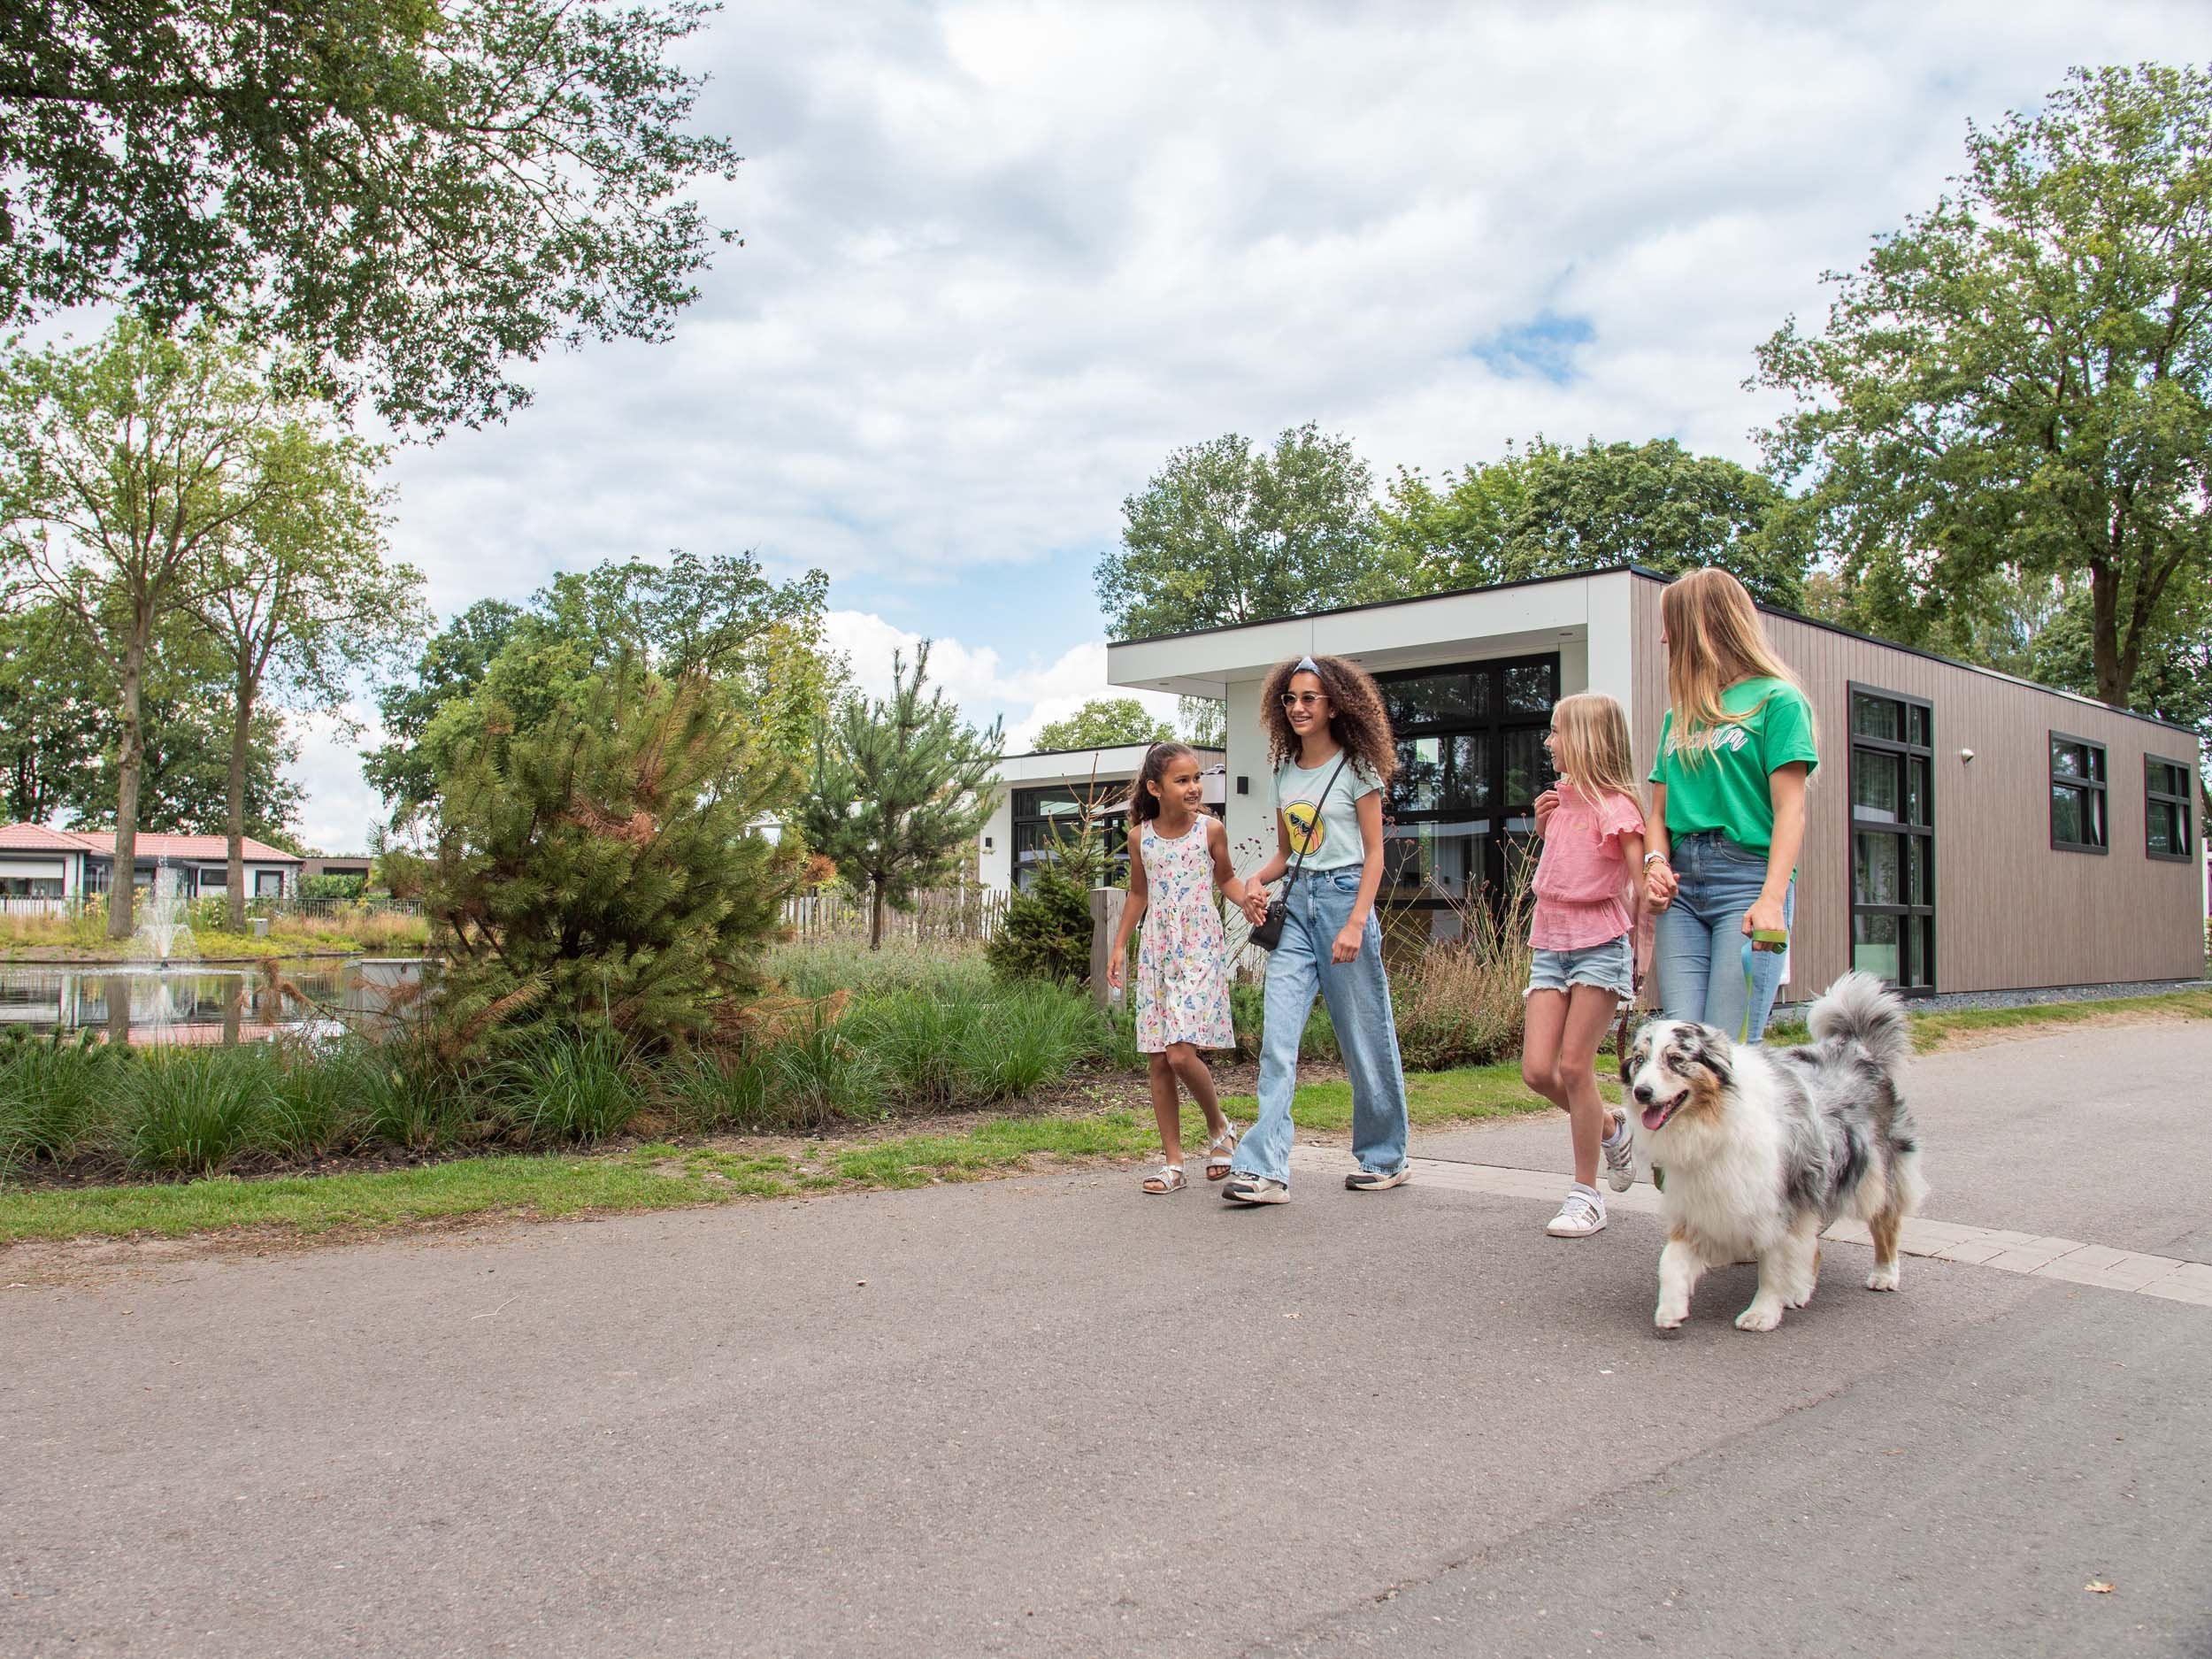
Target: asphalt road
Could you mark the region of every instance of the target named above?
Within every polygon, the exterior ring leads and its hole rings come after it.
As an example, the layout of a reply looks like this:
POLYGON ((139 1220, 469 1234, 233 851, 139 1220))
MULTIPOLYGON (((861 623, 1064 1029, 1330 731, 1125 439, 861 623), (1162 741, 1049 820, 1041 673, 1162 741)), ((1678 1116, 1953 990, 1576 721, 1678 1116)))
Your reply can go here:
MULTIPOLYGON (((0 1291, 0 1655, 1514 1654, 2212 1654, 2212 1310, 1940 1262, 1908 1260, 1901 1295, 1860 1289, 1867 1252, 1835 1245, 1814 1303, 1763 1338, 1732 1329, 1752 1270, 1714 1275, 1678 1340, 1649 1333, 1657 1220, 1625 1213, 1589 1242, 1546 1240, 1541 1205, 1415 1187, 1361 1196, 1307 1180, 1284 1209, 1232 1212, 1202 1191, 1152 1201, 1115 1171, 164 1266, 81 1288, 0 1291)), ((2167 1252, 2199 1222, 2212 1125, 2154 1103, 2212 1060, 2212 1033, 2162 1026, 2003 1046, 1923 1063, 1916 1079, 1938 1191, 1932 1215, 2167 1252), (2093 1125, 2061 1116, 2056 1042, 2100 1083, 2093 1125)), ((1556 1121, 1425 1141, 1429 1156, 1503 1151, 1556 1121)))

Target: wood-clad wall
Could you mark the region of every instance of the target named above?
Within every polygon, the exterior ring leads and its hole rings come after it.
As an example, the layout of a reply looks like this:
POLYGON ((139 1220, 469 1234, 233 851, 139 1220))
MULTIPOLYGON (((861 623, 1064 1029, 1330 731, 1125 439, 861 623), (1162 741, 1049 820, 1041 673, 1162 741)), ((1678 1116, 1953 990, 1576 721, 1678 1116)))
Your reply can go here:
MULTIPOLYGON (((1849 965, 1847 686, 1852 682, 1925 699, 1932 704, 1938 991, 1950 992, 2195 978, 2204 972, 2202 824, 2193 812, 2193 858, 2185 863, 2148 858, 2146 849, 2145 757, 2151 754, 2199 770, 2193 735, 2055 693, 1770 613, 1769 638, 1808 687, 1818 725, 1821 764, 1809 799, 1806 849, 1801 859, 1792 973, 1785 1001, 1814 995, 1849 965), (2054 850, 2049 842, 2048 741, 2053 729, 2108 745, 2108 850, 2103 856, 2054 850)), ((1632 594, 1635 695, 1632 725, 1640 774, 1649 772, 1667 701, 1658 580, 1638 576, 1632 594)))

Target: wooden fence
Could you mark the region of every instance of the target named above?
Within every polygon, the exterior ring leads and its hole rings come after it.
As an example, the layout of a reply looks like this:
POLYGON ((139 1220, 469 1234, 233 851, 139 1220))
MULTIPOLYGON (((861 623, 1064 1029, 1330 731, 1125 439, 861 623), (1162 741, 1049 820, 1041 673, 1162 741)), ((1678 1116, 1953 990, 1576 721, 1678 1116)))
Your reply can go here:
MULTIPOLYGON (((911 910, 887 910, 884 937, 984 941, 992 937, 1004 915, 1009 895, 1006 891, 978 886, 918 892, 911 910)), ((867 937, 871 917, 867 902, 842 893, 796 895, 784 901, 783 922, 793 936, 803 941, 867 937)))

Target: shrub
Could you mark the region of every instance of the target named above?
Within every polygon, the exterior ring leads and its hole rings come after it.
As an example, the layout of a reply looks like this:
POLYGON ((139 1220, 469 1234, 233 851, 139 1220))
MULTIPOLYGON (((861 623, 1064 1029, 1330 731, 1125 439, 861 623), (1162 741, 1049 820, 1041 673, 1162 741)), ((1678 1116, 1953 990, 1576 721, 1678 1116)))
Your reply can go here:
POLYGON ((413 1150, 427 1150, 450 1144, 479 1125, 460 1075, 442 1062, 426 1035, 411 1030, 388 1042, 363 1049, 357 1073, 363 1117, 369 1133, 379 1141, 413 1150))
POLYGON ((274 1095, 272 1061, 260 1048, 179 1048, 156 1049, 137 1060, 128 1102, 130 1160, 138 1168, 157 1173, 205 1176, 220 1172, 242 1153, 268 1148, 267 1132, 274 1095))
POLYGON ((112 1126, 121 1068, 128 1056, 95 1043, 88 1031, 74 1041, 64 1041, 59 1034, 40 1039, 19 1038, 0 1048, 0 1168, 40 1158, 64 1162, 102 1140, 112 1126))
POLYGON ((1429 945, 1393 976, 1393 995, 1402 1057, 1409 1069, 1427 1070, 1489 1064, 1516 1056, 1522 1044, 1525 991, 1532 965, 1524 885, 1497 913, 1480 902, 1462 908, 1460 937, 1429 945))
MULTIPOLYGON (((1236 1038, 1236 1058, 1249 1061, 1258 1058, 1264 1022, 1264 985, 1259 982, 1234 981, 1231 987, 1232 1021, 1236 1038)), ((1341 1056, 1325 999, 1317 995, 1301 1038, 1299 1056, 1302 1062, 1336 1063, 1341 1056)))
POLYGON ((603 1027, 588 1032, 557 1028, 534 1033, 494 1070, 488 1091, 491 1101, 526 1142, 593 1144, 625 1130, 643 1104, 633 1046, 619 1033, 603 1027))
POLYGON ((1075 833, 1056 833, 1047 838, 1028 889, 1013 894, 986 954, 992 969, 1003 979, 1043 979, 1078 986, 1087 985, 1094 926, 1090 908, 1091 887, 1106 878, 1105 851, 1089 812, 1086 811, 1075 833))

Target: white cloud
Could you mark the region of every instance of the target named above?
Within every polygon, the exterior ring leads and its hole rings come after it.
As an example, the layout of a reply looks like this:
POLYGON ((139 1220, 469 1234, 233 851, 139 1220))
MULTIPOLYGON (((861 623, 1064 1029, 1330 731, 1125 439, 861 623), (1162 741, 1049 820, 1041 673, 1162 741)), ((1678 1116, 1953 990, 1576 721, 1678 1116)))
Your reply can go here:
MULTIPOLYGON (((1171 720, 1178 706, 1175 696, 1149 692, 1129 692, 1110 687, 1106 676, 1106 642, 1100 639, 1074 646, 1047 664, 1010 669, 995 648, 971 649, 954 638, 932 641, 928 664, 931 684, 941 685, 978 726, 1001 716, 1007 721, 1002 752, 1018 753, 1031 748, 1040 726, 1072 713, 1094 696, 1134 696, 1154 712, 1171 720)), ((895 653, 902 654, 910 669, 923 636, 900 628, 872 613, 840 611, 828 614, 826 631, 831 649, 847 656, 856 683, 871 695, 887 695, 893 686, 895 653)))
POLYGON ((1118 530, 1118 507, 1172 449, 1233 429, 1263 437, 1310 418, 1349 434, 1382 476, 1399 462, 1437 470, 1496 455, 1508 439, 1664 436, 1746 459, 1772 401, 1740 390, 1755 346, 1791 313, 1818 319, 1823 269, 1855 265, 1877 234, 1931 206, 1960 162, 1966 124, 2034 104, 2073 65, 2212 58, 2212 11, 2185 0, 1873 0, 1852 6, 1374 4, 807 4, 773 1, 720 13, 691 50, 715 78, 698 114, 749 156, 738 181, 705 199, 748 242, 722 253, 672 345, 595 347, 533 368, 539 402, 506 426, 402 452, 397 552, 426 568, 441 612, 611 557, 755 548, 773 571, 828 570, 835 604, 888 674, 887 638, 940 632, 939 672, 972 710, 1007 712, 1014 738, 1103 687, 1083 643, 1102 630, 1064 600, 1118 530), (1548 315, 1587 331, 1559 379, 1485 363, 1474 348, 1548 315), (1038 616, 967 605, 976 584, 1038 589, 1038 616))

